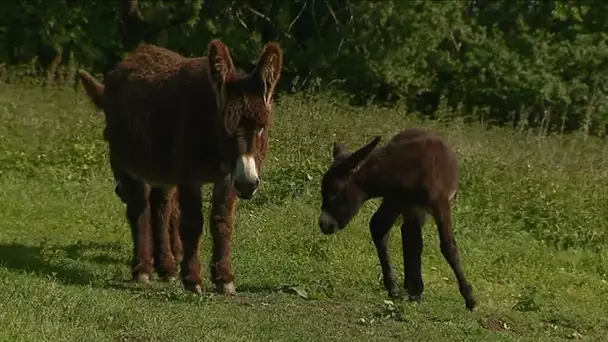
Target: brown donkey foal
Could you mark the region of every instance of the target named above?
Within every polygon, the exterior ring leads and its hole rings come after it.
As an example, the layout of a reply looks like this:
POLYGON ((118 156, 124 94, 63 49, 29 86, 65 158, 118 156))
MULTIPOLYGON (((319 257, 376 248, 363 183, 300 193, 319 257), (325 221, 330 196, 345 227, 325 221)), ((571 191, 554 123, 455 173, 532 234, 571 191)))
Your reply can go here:
MULTIPOLYGON (((105 113, 104 139, 108 142, 110 164, 115 178, 128 183, 127 215, 134 236, 134 263, 132 271, 135 279, 146 279, 152 270, 152 264, 147 256, 148 251, 146 230, 150 221, 166 212, 170 188, 176 187, 180 214, 179 233, 183 249, 183 256, 180 264, 182 281, 186 289, 200 294, 202 283, 199 249, 203 226, 201 188, 202 183, 213 183, 212 204, 210 222, 212 242, 211 274, 218 291, 227 294, 236 294, 231 261, 231 244, 237 198, 248 199, 253 197, 260 184, 259 171, 268 150, 268 128, 273 118, 273 93, 282 69, 282 53, 278 44, 271 42, 265 46, 254 69, 248 74, 237 73, 227 45, 217 39, 210 42, 208 57, 187 58, 164 48, 151 45, 140 45, 106 75, 104 85, 84 71, 80 72, 81 81, 93 103, 105 113)), ((176 271, 170 256, 159 260, 164 265, 156 265, 171 277, 176 271)), ((161 234, 162 251, 169 251, 166 234, 161 234)))
POLYGON ((377 137, 354 153, 349 153, 343 144, 335 143, 333 149, 333 163, 322 179, 322 212, 319 219, 320 230, 325 234, 332 234, 346 227, 367 199, 382 197, 382 203, 370 220, 370 230, 382 268, 384 284, 390 296, 397 297, 399 291, 394 276, 388 250, 388 238, 390 229, 399 216, 404 217, 401 228, 404 265, 404 285, 411 300, 420 302, 424 287, 421 273, 422 229, 428 212, 433 217, 438 229, 442 254, 450 265, 458 281, 460 293, 464 298, 468 309, 473 310, 476 304, 471 285, 465 277, 452 231, 451 202, 457 194, 459 172, 456 156, 437 135, 418 129, 408 129, 393 137, 384 147, 374 150, 381 138, 377 137))

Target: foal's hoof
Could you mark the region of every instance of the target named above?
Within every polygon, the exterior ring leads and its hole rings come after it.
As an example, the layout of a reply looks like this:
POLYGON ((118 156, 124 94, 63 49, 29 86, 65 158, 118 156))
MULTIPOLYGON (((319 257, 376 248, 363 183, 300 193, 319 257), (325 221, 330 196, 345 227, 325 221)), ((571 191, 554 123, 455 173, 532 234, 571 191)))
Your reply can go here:
POLYGON ((236 295, 236 291, 235 286, 233 282, 229 282, 225 283, 220 283, 216 285, 216 289, 218 293, 226 295, 230 295, 232 296, 236 295))
POLYGON ((473 311, 476 307, 477 306, 477 302, 475 298, 474 297, 470 297, 465 299, 466 306, 469 311, 473 311))
POLYGON ((391 298, 400 298, 401 295, 398 289, 391 289, 389 290, 388 291, 388 296, 391 298))
POLYGON ((408 295, 408 300, 411 302, 421 303, 422 301, 422 295, 420 294, 418 295, 408 295))
POLYGON ((134 276, 134 281, 138 283, 147 284, 151 283, 150 282, 150 275, 145 273, 139 273, 134 276))
POLYGON ((188 291, 193 293, 197 295, 202 295, 203 293, 202 288, 200 285, 196 284, 192 284, 190 285, 185 285, 185 289, 188 291))

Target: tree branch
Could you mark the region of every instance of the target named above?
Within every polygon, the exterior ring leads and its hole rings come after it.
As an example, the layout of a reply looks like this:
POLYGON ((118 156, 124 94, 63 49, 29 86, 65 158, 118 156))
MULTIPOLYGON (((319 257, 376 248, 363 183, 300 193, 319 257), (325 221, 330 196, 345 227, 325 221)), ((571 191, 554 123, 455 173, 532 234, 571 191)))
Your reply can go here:
POLYGON ((306 7, 308 2, 306 1, 305 1, 302 7, 297 15, 291 23, 289 25, 286 34, 289 34, 290 31, 293 26, 297 21, 300 17, 304 11, 306 7))
MULTIPOLYGON (((268 17, 262 13, 254 9, 247 5, 243 7, 256 16, 264 20, 268 23, 274 27, 276 26, 269 17, 268 17)), ((294 37, 289 34, 289 29, 287 32, 283 32, 283 35, 288 38, 295 41, 297 40, 294 37)), ((246 27, 248 27, 242 21, 241 19, 241 24, 246 27)))
POLYGON ((327 0, 324 1, 327 7, 330 14, 334 20, 337 25, 338 29, 338 31, 342 33, 342 37, 337 49, 339 51, 340 51, 345 39, 344 34, 343 26, 342 25, 337 18, 337 15, 336 17, 335 13, 327 0))
POLYGON ((183 10, 179 12, 179 14, 169 19, 168 23, 167 23, 160 28, 164 29, 168 29, 172 27, 176 26, 188 21, 191 17, 192 15, 191 11, 187 10, 183 10))

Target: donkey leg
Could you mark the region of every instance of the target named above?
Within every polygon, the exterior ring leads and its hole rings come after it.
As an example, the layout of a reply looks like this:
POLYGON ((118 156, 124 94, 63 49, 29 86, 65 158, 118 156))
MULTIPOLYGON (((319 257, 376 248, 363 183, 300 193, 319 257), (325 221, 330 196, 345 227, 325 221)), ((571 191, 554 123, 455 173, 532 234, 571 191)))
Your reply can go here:
POLYGON ((424 225, 426 214, 412 209, 403 213, 403 223, 401 227, 402 243, 402 248, 404 264, 404 286, 408 294, 409 300, 413 301, 420 302, 424 288, 424 284, 421 272, 421 256, 423 248, 422 229, 424 225))
POLYGON ((383 283, 390 297, 397 297, 399 293, 398 287, 394 275, 388 248, 389 233, 392 226, 399 215, 399 211, 393 206, 384 200, 370 220, 370 230, 373 241, 375 245, 381 266, 383 275, 383 283))
POLYGON ((160 277, 167 280, 176 280, 177 271, 173 254, 171 248, 169 232, 169 224, 171 212, 171 208, 168 201, 168 194, 167 189, 159 187, 152 187, 149 196, 154 249, 154 257, 155 269, 160 277))
POLYGON ((232 236, 236 209, 237 197, 235 192, 230 184, 228 179, 223 179, 214 183, 212 202, 210 228, 213 247, 210 268, 212 280, 216 286, 216 290, 220 293, 230 295, 235 295, 236 291, 235 287, 231 261, 232 243, 232 236))
POLYGON ((466 278, 459 257, 459 253, 453 234, 450 202, 446 199, 437 201, 432 208, 433 217, 437 225, 440 241, 441 252, 453 271, 457 279, 459 286, 459 291, 465 300, 466 306, 469 310, 473 310, 477 304, 472 292, 472 287, 466 278))
POLYGON ((201 188, 200 184, 187 184, 189 185, 179 186, 178 193, 181 216, 179 233, 183 248, 183 256, 181 262, 181 274, 184 287, 188 290, 198 294, 202 294, 201 264, 199 258, 200 239, 202 235, 203 227, 201 188))
POLYGON ((123 176, 119 178, 120 180, 120 190, 122 193, 121 200, 126 201, 126 215, 130 226, 133 243, 132 276, 135 281, 147 283, 149 282, 153 267, 152 254, 152 247, 150 217, 150 210, 147 196, 149 190, 144 183, 127 176, 123 176))
POLYGON ((183 254, 182 253, 182 245, 179 233, 180 221, 180 211, 179 206, 178 195, 176 189, 178 188, 174 188, 170 190, 169 197, 170 214, 169 221, 169 231, 171 243, 171 250, 175 263, 178 264, 181 262, 183 254))

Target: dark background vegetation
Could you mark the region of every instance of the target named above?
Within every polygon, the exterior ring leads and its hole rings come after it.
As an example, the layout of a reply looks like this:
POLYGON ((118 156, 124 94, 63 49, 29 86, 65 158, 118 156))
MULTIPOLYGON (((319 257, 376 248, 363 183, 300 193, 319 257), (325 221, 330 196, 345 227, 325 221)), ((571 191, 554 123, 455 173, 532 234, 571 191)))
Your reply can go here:
POLYGON ((96 0, 78 1, 56 0, 8 0, 0 3, 0 77, 8 84, 16 73, 9 71, 17 66, 22 73, 43 76, 44 84, 73 84, 76 67, 82 67, 101 75, 126 53, 143 41, 167 47, 189 56, 204 55, 209 41, 217 37, 225 41, 231 49, 239 67, 248 69, 264 43, 270 40, 280 40, 285 54, 285 68, 281 86, 281 92, 334 90, 349 96, 351 103, 364 104, 372 101, 390 105, 400 102, 410 109, 435 118, 443 112, 472 121, 511 126, 520 129, 532 127, 548 132, 565 132, 581 129, 587 133, 603 135, 608 121, 607 83, 608 79, 608 1, 525 1, 488 0, 457 1, 249 0, 190 0, 180 1, 96 0), (436 111, 439 106, 446 106, 450 111, 436 111))

